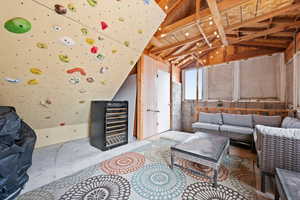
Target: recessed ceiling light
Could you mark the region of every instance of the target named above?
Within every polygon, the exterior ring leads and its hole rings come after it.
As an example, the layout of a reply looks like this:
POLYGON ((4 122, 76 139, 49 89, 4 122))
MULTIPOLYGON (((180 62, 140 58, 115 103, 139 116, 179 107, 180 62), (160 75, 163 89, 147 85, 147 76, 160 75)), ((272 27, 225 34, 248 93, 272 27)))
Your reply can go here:
POLYGON ((216 32, 215 30, 214 35, 217 35, 217 31, 216 32))
POLYGON ((207 60, 203 60, 204 64, 206 61, 207 60))
POLYGON ((211 47, 212 47, 212 44, 211 43, 207 44, 211 47))
POLYGON ((189 36, 189 33, 187 32, 186 31, 185 36, 189 36))
POLYGON ((199 51, 200 55, 202 52, 203 51, 199 51))
POLYGON ((165 10, 169 9, 168 8, 167 4, 165 7, 165 10))
POLYGON ((218 35, 215 37, 219 38, 221 36, 218 35))
POLYGON ((210 20, 209 25, 213 25, 213 22, 211 21, 210 20))
POLYGON ((161 34, 160 37, 162 38, 166 36, 166 34, 161 34))
POLYGON ((163 29, 160 27, 157 29, 160 31, 163 29))
POLYGON ((212 20, 212 17, 209 17, 209 20, 212 20))
POLYGON ((195 45, 200 46, 200 43, 199 42, 195 45))

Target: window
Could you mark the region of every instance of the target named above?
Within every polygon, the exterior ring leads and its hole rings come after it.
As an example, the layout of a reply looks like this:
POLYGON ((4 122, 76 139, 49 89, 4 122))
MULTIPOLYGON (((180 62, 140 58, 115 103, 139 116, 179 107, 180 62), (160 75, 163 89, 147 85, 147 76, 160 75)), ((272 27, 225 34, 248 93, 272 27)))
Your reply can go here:
POLYGON ((195 69, 188 69, 190 70, 185 70, 184 75, 184 89, 185 99, 188 100, 196 100, 197 94, 197 90, 196 92, 197 86, 197 70, 195 69))
POLYGON ((192 100, 203 99, 203 68, 198 69, 194 68, 193 69, 185 70, 184 73, 184 88, 185 100, 192 100), (198 99, 197 97, 198 94, 198 99), (198 92, 197 90, 198 88, 198 92))

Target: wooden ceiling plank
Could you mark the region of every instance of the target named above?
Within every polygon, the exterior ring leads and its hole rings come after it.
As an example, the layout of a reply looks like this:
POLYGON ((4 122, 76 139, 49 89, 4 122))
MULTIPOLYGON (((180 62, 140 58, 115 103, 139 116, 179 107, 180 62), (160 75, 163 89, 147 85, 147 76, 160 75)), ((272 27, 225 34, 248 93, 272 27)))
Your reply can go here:
MULTIPOLYGON (((195 23, 195 19, 199 19, 207 17, 211 15, 210 9, 208 8, 200 11, 198 18, 196 18, 196 13, 193 14, 189 16, 175 22, 166 26, 162 27, 162 30, 158 33, 161 34, 168 34, 184 27, 195 23)), ((218 3, 218 4, 219 11, 221 12, 228 9, 241 5, 251 0, 225 0, 218 3)))
POLYGON ((161 8, 162 9, 163 9, 165 13, 168 8, 167 7, 167 6, 170 0, 160 0, 158 4, 161 8))
MULTIPOLYGON (((239 38, 235 38, 231 40, 230 39, 230 44, 234 44, 239 43, 243 41, 247 41, 250 40, 263 36, 270 34, 276 33, 277 32, 284 31, 285 29, 294 27, 295 28, 300 27, 300 21, 296 21, 298 22, 291 23, 288 25, 279 25, 270 29, 263 31, 258 32, 254 34, 243 36, 239 38)), ((207 51, 213 49, 218 48, 222 46, 222 44, 218 44, 211 47, 195 50, 190 51, 181 53, 176 55, 174 55, 167 57, 167 59, 177 57, 195 53, 196 52, 200 50, 203 51, 207 51)))
POLYGON ((166 13, 169 15, 175 10, 177 10, 175 9, 181 5, 179 4, 181 4, 187 0, 177 0, 171 7, 167 9, 166 13))
POLYGON ((228 41, 227 41, 225 32, 224 28, 222 24, 222 20, 221 15, 218 8, 216 0, 207 0, 207 2, 212 14, 212 17, 215 23, 217 28, 223 44, 226 46, 228 45, 228 41))
POLYGON ((252 41, 245 41, 238 43, 238 44, 250 46, 261 47, 266 47, 279 48, 284 49, 288 46, 285 44, 280 44, 267 42, 265 41, 266 42, 252 41))
POLYGON ((296 10, 300 10, 300 3, 295 4, 289 5, 279 9, 271 11, 265 14, 259 16, 240 23, 238 23, 234 25, 227 27, 225 31, 230 30, 232 30, 247 26, 251 25, 252 24, 258 23, 265 20, 272 18, 272 17, 284 14, 295 11, 296 10))
POLYGON ((204 39, 207 44, 207 45, 211 46, 211 45, 205 33, 199 23, 200 23, 199 19, 200 11, 201 4, 201 0, 195 0, 196 2, 195 1, 196 7, 196 25, 197 27, 204 39))

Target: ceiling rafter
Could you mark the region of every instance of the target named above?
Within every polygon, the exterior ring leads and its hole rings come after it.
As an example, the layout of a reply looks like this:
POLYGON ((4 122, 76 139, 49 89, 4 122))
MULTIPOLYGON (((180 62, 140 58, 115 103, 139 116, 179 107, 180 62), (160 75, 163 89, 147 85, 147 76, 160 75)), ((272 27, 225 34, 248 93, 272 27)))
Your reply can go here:
MULTIPOLYGON (((160 34, 169 34, 173 32, 186 26, 192 25, 195 24, 197 19, 199 19, 211 16, 211 13, 209 8, 205 9, 204 9, 200 12, 198 17, 196 17, 196 13, 195 13, 173 23, 163 27, 159 33, 160 34)), ((243 4, 251 0, 225 0, 217 4, 220 12, 243 4)))
POLYGON ((201 34, 203 38, 207 44, 207 45, 211 46, 211 45, 205 33, 199 23, 200 23, 199 16, 200 14, 201 0, 195 0, 196 8, 196 25, 201 34))
POLYGON ((228 45, 228 41, 227 41, 225 32, 224 28, 222 24, 222 20, 221 15, 218 8, 216 0, 207 0, 208 5, 212 14, 212 17, 215 23, 217 28, 223 44, 226 46, 228 45))
MULTIPOLYGON (((288 28, 295 28, 300 27, 300 21, 297 21, 293 23, 288 24, 290 25, 285 24, 283 25, 279 25, 267 30, 258 32, 254 34, 243 36, 239 38, 233 38, 230 40, 230 44, 235 44, 240 42, 245 41, 251 40, 259 37, 264 36, 267 34, 270 34, 282 31, 288 28)), ((211 47, 195 50, 193 50, 185 52, 175 55, 170 56, 165 59, 168 59, 195 53, 196 52, 200 50, 203 51, 207 51, 209 50, 218 48, 222 46, 224 44, 218 43, 220 44, 214 45, 211 47)))

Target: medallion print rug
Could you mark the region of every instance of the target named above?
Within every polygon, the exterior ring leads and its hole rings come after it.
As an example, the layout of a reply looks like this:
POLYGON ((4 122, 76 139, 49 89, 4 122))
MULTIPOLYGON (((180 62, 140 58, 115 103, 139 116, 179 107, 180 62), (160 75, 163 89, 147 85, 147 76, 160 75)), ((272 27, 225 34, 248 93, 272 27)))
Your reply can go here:
MULTIPOLYGON (((58 180, 27 193, 20 196, 17 200, 144 200, 175 200, 179 199, 188 200, 256 200, 255 186, 255 179, 252 160, 244 159, 230 155, 226 156, 219 171, 218 182, 217 188, 214 188, 209 178, 191 172, 177 167, 172 170, 169 168, 170 160, 170 146, 176 144, 176 141, 161 138, 161 139, 151 141, 151 143, 134 150, 133 152, 124 153, 109 160, 104 161, 72 175, 58 180)), ((185 160, 176 160, 181 165, 196 170, 200 171, 208 176, 212 176, 213 169, 185 160)))

